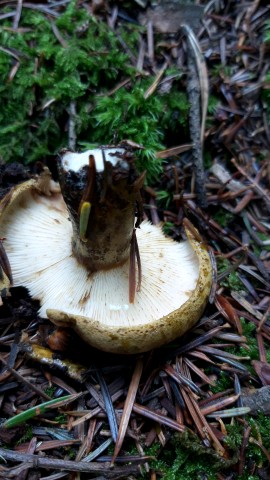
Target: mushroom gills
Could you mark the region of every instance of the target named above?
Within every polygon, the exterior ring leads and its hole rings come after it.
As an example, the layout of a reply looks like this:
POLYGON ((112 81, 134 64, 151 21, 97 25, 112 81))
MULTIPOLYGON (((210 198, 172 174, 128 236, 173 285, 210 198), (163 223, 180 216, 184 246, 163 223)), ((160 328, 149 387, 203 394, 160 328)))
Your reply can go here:
MULTIPOLYGON (((212 278, 210 257, 196 230, 186 225, 187 240, 177 243, 163 234, 161 226, 155 226, 144 220, 136 231, 137 246, 133 245, 134 250, 140 251, 141 275, 137 264, 132 267, 136 274, 140 285, 133 303, 130 303, 129 281, 130 269, 130 258, 113 268, 91 271, 75 256, 72 248, 73 228, 69 212, 60 192, 55 189, 41 190, 39 179, 18 186, 0 206, 0 220, 1 236, 5 237, 5 247, 12 270, 14 286, 25 286, 32 297, 39 300, 41 305, 39 313, 61 326, 66 325, 70 326, 86 341, 99 349, 116 353, 137 353, 146 351, 173 340, 193 326, 202 314, 210 292, 212 278)), ((121 229, 117 234, 121 237, 121 229)))

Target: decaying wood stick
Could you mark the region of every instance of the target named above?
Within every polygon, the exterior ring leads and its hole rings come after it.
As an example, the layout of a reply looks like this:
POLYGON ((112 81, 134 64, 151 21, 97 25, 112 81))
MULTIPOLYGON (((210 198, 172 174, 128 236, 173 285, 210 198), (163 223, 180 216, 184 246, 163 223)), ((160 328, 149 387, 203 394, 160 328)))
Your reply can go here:
POLYGON ((115 467, 112 469, 109 462, 100 463, 94 462, 89 463, 81 461, 79 462, 67 460, 63 460, 31 454, 24 454, 1 448, 0 449, 0 455, 3 459, 15 462, 27 462, 29 467, 64 470, 74 472, 86 472, 106 474, 106 478, 110 479, 118 474, 124 474, 126 475, 138 473, 138 467, 135 465, 131 465, 127 467, 115 467))
POLYGON ((200 49, 198 41, 192 29, 188 25, 184 24, 180 26, 180 31, 187 37, 188 53, 188 80, 187 89, 190 106, 189 114, 190 130, 190 134, 193 145, 193 159, 195 170, 195 179, 196 191, 198 198, 201 207, 207 207, 207 201, 205 187, 205 181, 203 159, 203 143, 207 110, 208 106, 208 79, 206 67, 204 59, 200 49))
POLYGON ((252 389, 242 388, 242 394, 243 406, 248 406, 251 410, 251 414, 255 415, 261 412, 266 415, 270 415, 270 386, 268 385, 262 387, 258 389, 252 389))

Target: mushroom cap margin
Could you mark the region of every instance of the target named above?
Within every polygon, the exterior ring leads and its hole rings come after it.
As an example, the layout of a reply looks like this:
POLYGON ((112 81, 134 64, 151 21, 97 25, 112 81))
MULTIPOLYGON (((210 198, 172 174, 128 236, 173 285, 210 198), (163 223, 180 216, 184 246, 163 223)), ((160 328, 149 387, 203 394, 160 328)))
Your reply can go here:
MULTIPOLYGON (((143 325, 115 327, 102 325, 97 321, 87 317, 64 312, 59 310, 49 309, 47 311, 48 318, 55 324, 59 326, 67 326, 71 327, 88 343, 101 350, 118 354, 132 354, 141 353, 156 348, 173 340, 182 335, 192 327, 199 319, 207 303, 211 288, 212 280, 212 267, 210 257, 206 248, 202 241, 199 240, 199 234, 193 235, 197 232, 195 228, 189 229, 186 224, 185 228, 188 240, 196 254, 199 261, 199 275, 195 289, 190 297, 180 308, 173 311, 167 315, 143 325)), ((0 218, 3 213, 7 214, 15 199, 23 192, 30 190, 43 190, 43 186, 38 179, 33 179, 20 184, 13 188, 0 203, 0 218)))
POLYGON ((212 269, 211 260, 206 247, 203 242, 194 237, 193 233, 186 227, 186 231, 187 237, 199 260, 199 275, 196 286, 190 297, 180 308, 173 311, 167 315, 144 325, 114 327, 110 326, 104 326, 97 321, 85 316, 70 314, 59 310, 49 309, 46 312, 48 317, 55 325, 65 327, 70 327, 74 329, 82 339, 94 347, 101 350, 117 354, 133 354, 142 353, 161 346, 170 342, 179 337, 195 325, 201 316, 204 310, 210 294, 212 282, 212 269))

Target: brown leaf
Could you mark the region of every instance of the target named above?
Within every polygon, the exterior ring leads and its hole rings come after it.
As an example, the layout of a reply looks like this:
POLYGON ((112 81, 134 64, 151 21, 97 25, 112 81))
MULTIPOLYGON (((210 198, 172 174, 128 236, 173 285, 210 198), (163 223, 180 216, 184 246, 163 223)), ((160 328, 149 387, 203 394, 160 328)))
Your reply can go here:
POLYGON ((143 368, 143 362, 142 358, 138 358, 132 378, 131 382, 129 386, 128 393, 126 398, 122 415, 120 423, 113 456, 112 463, 114 463, 115 459, 119 453, 121 449, 125 436, 133 406, 136 396, 141 376, 143 368))
POLYGON ((169 418, 146 407, 140 405, 136 403, 134 403, 133 407, 133 411, 138 414, 150 419, 162 425, 165 425, 179 432, 184 432, 186 428, 182 425, 180 425, 175 421, 169 418))

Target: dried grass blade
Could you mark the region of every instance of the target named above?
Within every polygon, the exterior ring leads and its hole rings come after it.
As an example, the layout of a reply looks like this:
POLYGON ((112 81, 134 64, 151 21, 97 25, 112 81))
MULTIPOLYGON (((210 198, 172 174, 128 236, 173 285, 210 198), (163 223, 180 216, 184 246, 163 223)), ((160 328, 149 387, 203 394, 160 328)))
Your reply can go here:
POLYGON ((36 452, 49 450, 51 449, 63 447, 71 446, 77 443, 78 445, 79 441, 80 440, 75 439, 73 440, 55 440, 43 441, 39 442, 39 443, 35 450, 36 452))
POLYGON ((225 453, 225 450, 221 444, 212 430, 206 419, 202 413, 196 401, 191 397, 193 396, 188 397, 187 393, 182 388, 182 393, 187 406, 188 406, 190 412, 194 419, 196 419, 196 426, 200 428, 199 431, 202 438, 210 437, 213 443, 215 450, 223 457, 225 453))
POLYGON ((134 403, 133 407, 133 411, 138 414, 150 419, 162 425, 165 425, 179 432, 183 432, 185 431, 185 427, 181 425, 180 425, 175 421, 163 415, 153 411, 146 407, 144 407, 136 403, 134 403))
POLYGON ((103 396, 109 424, 113 440, 116 442, 118 434, 118 427, 115 413, 111 397, 106 383, 104 379, 102 374, 98 371, 96 369, 96 374, 101 390, 103 396))
POLYGON ((82 460, 82 461, 86 462, 90 462, 92 461, 99 456, 102 452, 106 450, 112 442, 112 438, 109 438, 104 442, 96 449, 93 451, 82 460))
POLYGON ((214 365, 215 365, 215 362, 208 357, 208 356, 203 353, 199 351, 194 350, 193 352, 189 352, 188 354, 193 357, 198 358, 214 365))
POLYGON ((260 331, 259 330, 260 325, 261 321, 258 328, 257 329, 256 338, 259 351, 259 360, 262 362, 266 363, 267 361, 267 357, 265 349, 262 335, 260 331))
POLYGON ((244 473, 244 469, 246 458, 245 453, 246 455, 246 450, 251 430, 251 427, 248 425, 245 429, 243 435, 242 442, 241 446, 240 451, 239 461, 238 474, 241 475, 244 473))
POLYGON ((215 356, 219 355, 225 358, 228 358, 237 361, 241 359, 242 360, 250 360, 250 357, 248 356, 241 357, 236 355, 222 350, 217 348, 206 345, 201 345, 203 346, 198 347, 198 349, 215 356))
POLYGON ((207 417, 212 418, 217 418, 215 417, 224 418, 228 418, 247 414, 252 410, 248 407, 241 407, 239 408, 232 408, 232 409, 216 411, 217 412, 207 414, 207 417))
POLYGON ((266 281, 266 279, 261 276, 251 268, 249 266, 245 265, 239 265, 239 269, 240 269, 244 271, 255 278, 256 279, 262 283, 265 287, 270 288, 270 283, 266 281))
POLYGON ((233 395, 229 397, 221 398, 218 399, 209 405, 205 406, 206 407, 201 407, 201 411, 203 415, 207 415, 213 412, 218 408, 218 409, 222 409, 227 406, 235 402, 239 399, 240 394, 236 394, 238 395, 233 395))
POLYGON ((243 407, 243 403, 241 395, 242 394, 241 385, 237 374, 235 374, 234 377, 234 386, 235 394, 238 395, 239 395, 239 397, 237 401, 237 407, 243 407))
POLYGON ((168 149, 156 152, 155 156, 157 157, 155 158, 165 159, 172 156, 176 156, 191 149, 192 148, 192 144, 187 144, 178 146, 168 149))
POLYGON ((200 409, 204 408, 205 407, 218 399, 219 399, 226 396, 226 395, 230 395, 234 394, 234 393, 233 389, 227 389, 227 390, 211 395, 211 396, 200 401, 199 404, 200 409))
POLYGON ((223 362, 228 364, 244 373, 249 376, 250 374, 249 370, 243 365, 239 362, 235 360, 231 359, 227 357, 217 355, 214 357, 223 362))
POLYGON ((120 423, 113 456, 112 463, 114 463, 115 459, 119 453, 121 449, 125 436, 133 406, 136 396, 143 368, 143 362, 142 358, 138 358, 131 381, 128 391, 124 406, 122 415, 120 423))
POLYGON ((232 290, 231 295, 245 310, 246 310, 259 320, 262 320, 263 316, 260 311, 255 310, 255 308, 242 296, 237 292, 232 290))
MULTIPOLYGON (((196 428, 197 428, 198 432, 202 439, 205 439, 206 437, 205 431, 204 431, 202 422, 197 413, 190 399, 190 398, 184 389, 185 388, 180 388, 181 394, 185 403, 185 408, 186 410, 189 414, 194 423, 196 428)), ((187 421, 186 419, 185 417, 185 421, 187 421)))
POLYGON ((98 392, 94 386, 89 382, 86 382, 85 385, 87 389, 93 398, 101 408, 105 410, 105 406, 103 398, 100 392, 98 392))
POLYGON ((169 379, 169 383, 170 385, 176 400, 178 405, 182 411, 183 410, 185 409, 185 404, 179 388, 179 387, 173 379, 169 379))
POLYGON ((164 73, 167 68, 167 62, 165 62, 165 63, 160 70, 157 75, 154 81, 145 92, 144 95, 144 99, 146 99, 152 95, 155 91, 156 90, 161 79, 164 73))
POLYGON ((217 333, 224 329, 224 326, 219 326, 214 328, 206 333, 200 336, 199 336, 194 340, 184 345, 178 349, 170 353, 169 358, 173 357, 177 355, 181 355, 188 352, 193 350, 215 336, 216 334, 217 333))
POLYGON ((34 427, 33 429, 33 433, 38 436, 48 435, 53 438, 59 440, 63 441, 68 440, 74 440, 74 436, 67 430, 62 428, 53 428, 45 427, 47 428, 39 427, 34 427))
POLYGON ((216 295, 216 302, 215 302, 217 307, 220 312, 229 323, 236 327, 237 331, 240 336, 243 334, 243 330, 242 325, 240 321, 240 319, 237 313, 231 304, 224 296, 217 294, 216 295))
POLYGON ((195 393, 199 395, 203 395, 203 393, 199 387, 193 382, 183 375, 178 372, 175 371, 171 366, 168 365, 162 369, 179 384, 184 385, 188 387, 195 393))
MULTIPOLYGON (((12 50, 8 48, 3 48, 5 47, 0 46, 0 51, 1 51, 13 57, 14 58, 19 62, 20 62, 20 59, 18 55, 12 50)), ((1 16, 0 18, 1 20, 1 16)))
POLYGON ((184 361, 188 366, 191 369, 207 384, 214 386, 215 384, 203 371, 191 362, 188 358, 184 358, 184 361))
MULTIPOLYGON (((99 406, 95 408, 81 417, 82 418, 77 419, 73 422, 72 423, 72 427, 73 427, 90 419, 94 417, 100 413, 102 409, 101 408, 100 406, 99 406)), ((121 389, 112 395, 112 400, 113 402, 119 399, 123 394, 123 389, 121 389)), ((72 415, 77 414, 79 413, 77 412, 72 412, 72 415)))
POLYGON ((238 334, 230 333, 221 333, 216 335, 216 338, 223 340, 224 340, 237 343, 245 343, 247 342, 247 338, 244 336, 239 336, 238 334))

